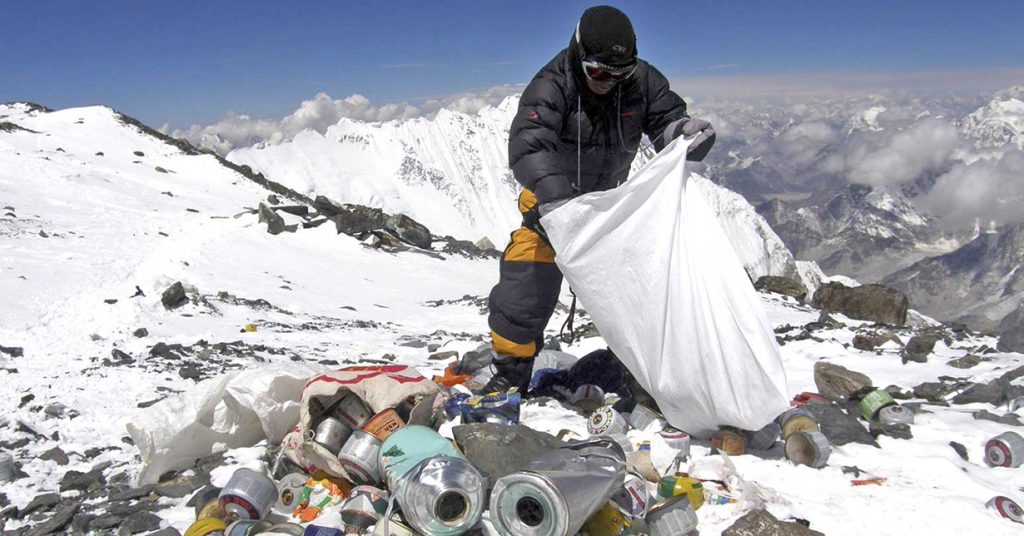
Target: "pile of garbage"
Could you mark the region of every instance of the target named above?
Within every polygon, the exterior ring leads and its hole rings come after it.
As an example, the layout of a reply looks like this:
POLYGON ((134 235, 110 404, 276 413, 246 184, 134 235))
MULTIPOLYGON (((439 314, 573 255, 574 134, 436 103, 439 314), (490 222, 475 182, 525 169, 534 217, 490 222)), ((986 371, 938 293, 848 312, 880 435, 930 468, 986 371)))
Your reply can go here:
MULTIPOLYGON (((830 430, 819 423, 825 409, 836 405, 835 393, 823 384, 831 399, 812 392, 796 396, 790 408, 760 430, 748 431, 724 426, 706 438, 694 438, 666 422, 653 399, 631 386, 628 373, 609 365, 606 349, 581 358, 546 350, 539 359, 528 395, 536 399, 554 398, 586 415, 588 437, 565 429, 556 437, 530 428, 519 420, 524 392, 472 394, 487 373, 486 360, 465 366, 476 358, 472 351, 431 381, 408 365, 356 366, 309 377, 301 391, 297 424, 271 452, 264 470, 238 468, 222 488, 206 486, 192 497, 197 519, 184 534, 190 536, 373 534, 381 536, 481 534, 565 536, 699 535, 697 510, 708 505, 738 504, 746 514, 727 533, 745 534, 743 524, 783 524, 793 534, 816 534, 804 520, 779 521, 764 510, 771 493, 740 477, 729 456, 781 450, 790 462, 814 468, 826 467, 831 453, 830 430), (626 433, 638 429, 674 456, 667 466, 652 459, 652 441, 632 442, 626 433), (711 456, 692 456, 693 444, 709 445, 711 456)), ((862 386, 841 396, 851 407, 855 404, 870 429, 911 427, 914 415, 883 390, 862 386)), ((1008 431, 992 439, 985 448, 989 466, 1016 467, 1024 463, 1024 437, 1008 431)), ((989 506, 1011 521, 1023 522, 1020 506, 1002 495, 989 500, 989 506)), ((855 485, 883 484, 884 478, 853 481, 855 485)))

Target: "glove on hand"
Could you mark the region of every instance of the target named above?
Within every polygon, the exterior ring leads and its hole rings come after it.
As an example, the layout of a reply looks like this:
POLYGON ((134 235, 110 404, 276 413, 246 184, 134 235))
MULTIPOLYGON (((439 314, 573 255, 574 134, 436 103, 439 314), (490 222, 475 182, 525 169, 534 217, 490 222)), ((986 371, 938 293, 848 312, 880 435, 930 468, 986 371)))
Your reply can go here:
POLYGON ((702 161, 715 143, 716 135, 714 128, 708 121, 692 118, 683 118, 669 124, 665 130, 664 136, 666 145, 678 137, 689 138, 694 138, 687 150, 687 161, 702 161))

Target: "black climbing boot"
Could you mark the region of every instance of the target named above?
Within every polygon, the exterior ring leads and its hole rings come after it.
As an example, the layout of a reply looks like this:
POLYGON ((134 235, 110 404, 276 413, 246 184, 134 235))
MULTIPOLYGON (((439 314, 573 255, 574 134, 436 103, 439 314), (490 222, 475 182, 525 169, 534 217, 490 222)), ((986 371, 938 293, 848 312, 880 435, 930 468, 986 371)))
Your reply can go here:
POLYGON ((506 355, 498 354, 494 359, 492 364, 495 370, 495 374, 481 390, 480 395, 495 392, 503 393, 514 387, 522 394, 526 393, 532 374, 534 358, 518 358, 506 355))

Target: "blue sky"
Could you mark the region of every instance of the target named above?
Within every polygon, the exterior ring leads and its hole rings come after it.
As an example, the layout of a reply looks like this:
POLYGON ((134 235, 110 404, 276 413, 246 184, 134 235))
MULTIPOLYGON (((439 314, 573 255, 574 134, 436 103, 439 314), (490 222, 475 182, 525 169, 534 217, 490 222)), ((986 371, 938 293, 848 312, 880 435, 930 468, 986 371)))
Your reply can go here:
MULTIPOLYGON (((282 117, 319 91, 341 98, 358 92, 377 104, 401 101, 415 102, 498 85, 524 83, 567 42, 579 14, 591 3, 567 2, 285 2, 112 1, 20 2, 0 1, 0 101, 30 100, 55 108, 97 103, 110 105, 156 126, 168 123, 175 127, 217 121, 230 111, 260 117, 282 117)), ((616 2, 631 18, 638 33, 640 56, 655 64, 673 80, 740 77, 780 77, 839 72, 897 75, 915 71, 976 72, 994 68, 1024 69, 1024 2, 1017 0, 971 2, 939 0, 912 2, 869 1, 616 2)))

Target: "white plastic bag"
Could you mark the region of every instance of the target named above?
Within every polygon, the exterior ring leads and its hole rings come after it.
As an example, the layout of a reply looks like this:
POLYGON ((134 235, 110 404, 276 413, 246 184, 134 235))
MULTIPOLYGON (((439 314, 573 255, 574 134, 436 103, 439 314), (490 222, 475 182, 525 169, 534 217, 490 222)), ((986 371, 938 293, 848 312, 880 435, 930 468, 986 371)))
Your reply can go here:
POLYGON ((579 196, 540 219, 556 251, 556 262, 611 349, 656 400, 670 424, 695 436, 704 436, 725 424, 756 431, 788 408, 786 378, 775 336, 751 283, 719 222, 697 188, 689 187, 685 161, 687 141, 677 139, 618 189, 579 196))
POLYGON ((140 485, 156 482, 160 475, 168 470, 189 468, 196 459, 225 449, 251 446, 266 438, 272 443, 278 443, 299 421, 300 397, 308 379, 322 369, 290 363, 265 366, 228 374, 202 381, 188 391, 162 401, 140 412, 126 427, 140 453, 143 466, 138 479, 140 485))

